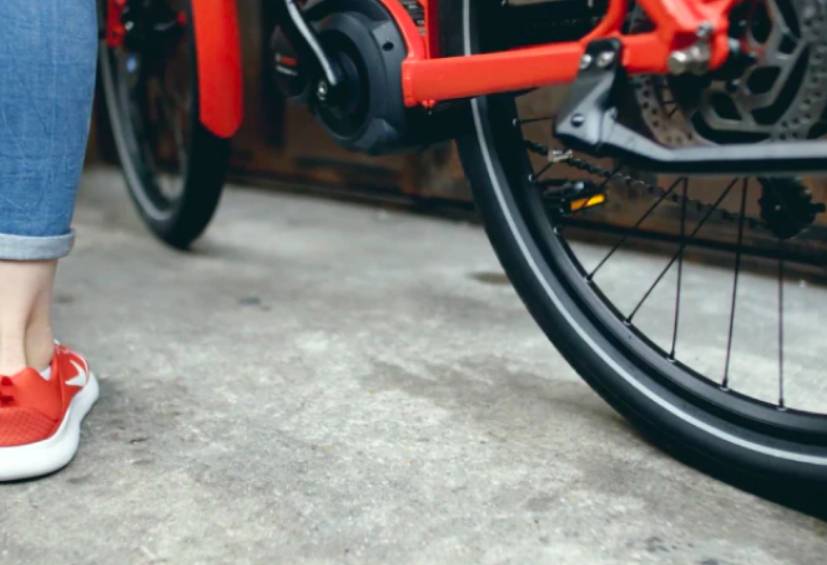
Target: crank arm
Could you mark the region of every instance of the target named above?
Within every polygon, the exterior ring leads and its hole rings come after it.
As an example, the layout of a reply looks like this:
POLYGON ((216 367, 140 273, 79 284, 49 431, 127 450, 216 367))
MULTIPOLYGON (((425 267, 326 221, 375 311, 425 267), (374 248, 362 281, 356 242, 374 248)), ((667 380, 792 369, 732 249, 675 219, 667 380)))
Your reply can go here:
POLYGON ((689 174, 778 175, 793 175, 827 170, 827 141, 780 142, 716 145, 679 148, 670 148, 659 144, 618 122, 616 100, 623 70, 619 63, 621 43, 614 39, 597 41, 589 44, 586 53, 594 60, 613 61, 603 66, 592 64, 581 70, 571 89, 568 102, 558 117, 555 135, 570 147, 595 155, 616 158, 635 168, 656 172, 689 174), (613 57, 599 55, 613 52, 613 57))

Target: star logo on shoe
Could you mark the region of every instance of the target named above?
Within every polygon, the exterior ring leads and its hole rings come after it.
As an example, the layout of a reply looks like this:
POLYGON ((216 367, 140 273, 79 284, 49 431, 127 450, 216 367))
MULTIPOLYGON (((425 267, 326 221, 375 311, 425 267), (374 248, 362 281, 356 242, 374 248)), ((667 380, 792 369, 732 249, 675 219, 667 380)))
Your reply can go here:
POLYGON ((70 361, 70 364, 76 369, 77 373, 73 378, 66 381, 65 384, 68 386, 72 386, 80 388, 84 387, 88 381, 88 373, 86 368, 82 367, 74 361, 70 361))

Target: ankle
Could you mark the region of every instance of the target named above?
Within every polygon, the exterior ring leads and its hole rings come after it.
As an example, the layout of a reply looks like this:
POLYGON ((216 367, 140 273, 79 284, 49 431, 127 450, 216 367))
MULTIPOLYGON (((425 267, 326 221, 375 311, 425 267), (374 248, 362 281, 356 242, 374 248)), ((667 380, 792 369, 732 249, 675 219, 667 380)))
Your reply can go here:
POLYGON ((25 344, 25 353, 27 365, 38 370, 42 370, 50 365, 54 351, 54 338, 50 327, 47 326, 36 330, 28 329, 25 344))
POLYGON ((5 337, 0 337, 0 375, 9 376, 16 374, 27 367, 27 361, 25 343, 24 339, 20 337, 5 337))
POLYGON ((50 327, 45 326, 35 329, 29 329, 24 337, 16 334, 6 334, 0 335, 0 375, 13 375, 28 367, 43 370, 50 365, 54 351, 54 338, 50 327))

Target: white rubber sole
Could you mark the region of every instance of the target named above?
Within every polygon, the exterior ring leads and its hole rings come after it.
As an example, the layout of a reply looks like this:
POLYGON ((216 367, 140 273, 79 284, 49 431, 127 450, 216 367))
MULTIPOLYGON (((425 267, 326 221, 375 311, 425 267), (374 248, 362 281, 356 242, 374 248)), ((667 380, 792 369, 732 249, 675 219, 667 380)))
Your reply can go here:
POLYGON ((49 438, 36 443, 19 446, 0 448, 0 482, 34 478, 54 472, 66 466, 73 458, 78 450, 81 423, 100 395, 97 379, 90 373, 88 382, 80 392, 75 395, 57 431, 49 438))

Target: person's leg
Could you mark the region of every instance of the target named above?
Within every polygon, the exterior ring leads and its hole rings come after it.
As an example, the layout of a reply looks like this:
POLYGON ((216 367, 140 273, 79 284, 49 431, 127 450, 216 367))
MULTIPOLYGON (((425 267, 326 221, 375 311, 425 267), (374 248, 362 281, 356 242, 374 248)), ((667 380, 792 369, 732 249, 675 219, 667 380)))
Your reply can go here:
POLYGON ((17 480, 47 474, 67 465, 78 449, 81 422, 98 397, 98 385, 84 358, 66 347, 53 343, 50 315, 56 262, 72 248, 74 236, 70 226, 86 143, 94 88, 97 41, 96 0, 0 0, 0 481, 17 480))
POLYGON ((0 4, 0 182, 0 375, 11 375, 28 366, 42 369, 49 364, 53 347, 50 313, 53 285, 57 259, 69 253, 74 238, 70 225, 86 141, 93 94, 97 41, 96 0, 3 0, 0 4))
POLYGON ((52 356, 54 338, 52 333, 50 312, 56 261, 20 262, 0 261, 0 375, 13 375, 27 367, 42 369, 48 367, 52 356))

